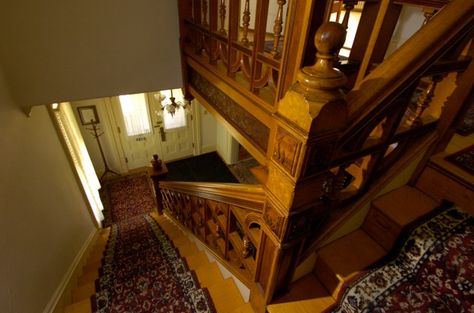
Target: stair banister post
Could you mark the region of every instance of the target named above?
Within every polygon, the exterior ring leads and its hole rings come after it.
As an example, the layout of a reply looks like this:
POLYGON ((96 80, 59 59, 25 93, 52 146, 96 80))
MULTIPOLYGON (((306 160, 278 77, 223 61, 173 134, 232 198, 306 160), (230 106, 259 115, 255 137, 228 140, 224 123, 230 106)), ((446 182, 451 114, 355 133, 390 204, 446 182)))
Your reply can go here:
MULTIPOLYGON (((303 251, 305 239, 315 231, 329 209, 324 191, 334 176, 329 169, 329 163, 339 135, 346 125, 347 117, 347 107, 344 94, 340 88, 347 82, 344 74, 334 67, 337 54, 345 40, 346 30, 341 24, 329 22, 322 25, 316 33, 315 40, 317 51, 315 65, 301 69, 297 75, 297 80, 279 103, 275 116, 276 124, 272 137, 273 149, 268 165, 268 178, 264 187, 267 197, 263 214, 264 224, 255 280, 262 288, 261 296, 264 304, 270 303, 274 294, 284 290, 290 283, 300 255, 303 251)), ((263 305, 252 299, 253 291, 250 299, 259 310, 263 305)))

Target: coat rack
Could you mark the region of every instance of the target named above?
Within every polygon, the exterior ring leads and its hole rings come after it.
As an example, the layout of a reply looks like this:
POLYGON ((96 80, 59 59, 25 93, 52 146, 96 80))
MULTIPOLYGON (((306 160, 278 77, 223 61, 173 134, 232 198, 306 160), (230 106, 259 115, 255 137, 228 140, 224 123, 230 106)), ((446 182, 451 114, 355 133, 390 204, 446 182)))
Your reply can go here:
POLYGON ((92 128, 85 128, 88 130, 93 132, 91 133, 96 140, 99 147, 100 153, 104 164, 105 170, 103 174, 101 175, 100 180, 101 182, 107 173, 116 174, 114 175, 120 176, 120 174, 110 169, 107 163, 99 137, 103 135, 104 131, 99 133, 100 130, 97 125, 97 121, 91 120, 90 125, 92 125, 92 128))

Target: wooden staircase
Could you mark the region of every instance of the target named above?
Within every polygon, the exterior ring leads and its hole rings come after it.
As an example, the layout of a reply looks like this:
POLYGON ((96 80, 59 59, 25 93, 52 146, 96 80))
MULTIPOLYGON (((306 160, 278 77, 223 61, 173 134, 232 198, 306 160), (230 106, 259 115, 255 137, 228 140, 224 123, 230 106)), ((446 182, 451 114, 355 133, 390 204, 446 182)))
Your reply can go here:
MULTIPOLYGON (((201 286, 207 288, 214 303, 217 313, 254 313, 250 303, 245 303, 239 290, 231 277, 224 278, 216 262, 211 262, 204 251, 200 251, 194 242, 172 221, 163 215, 151 214, 172 241, 179 251, 181 256, 185 259, 190 269, 194 271, 201 286)), ((91 312, 90 298, 95 292, 95 281, 98 277, 98 271, 100 267, 103 254, 110 232, 110 228, 102 230, 83 270, 83 274, 79 277, 77 286, 72 292, 72 303, 65 308, 64 313, 87 313, 91 312)))
POLYGON ((321 248, 317 253, 317 257, 313 272, 305 276, 292 284, 288 293, 281 297, 268 306, 268 313, 277 313, 290 312, 299 313, 322 312, 334 302, 343 283, 387 254, 404 227, 427 213, 439 205, 439 203, 417 189, 408 186, 404 186, 374 200, 370 210, 362 226, 358 229, 340 238, 321 248))

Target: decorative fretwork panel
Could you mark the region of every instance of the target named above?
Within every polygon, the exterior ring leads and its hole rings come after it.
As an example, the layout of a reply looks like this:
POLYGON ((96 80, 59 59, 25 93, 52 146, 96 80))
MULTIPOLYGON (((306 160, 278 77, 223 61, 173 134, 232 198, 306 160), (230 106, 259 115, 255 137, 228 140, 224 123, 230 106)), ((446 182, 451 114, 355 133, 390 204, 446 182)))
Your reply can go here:
MULTIPOLYGON (((224 201, 200 195, 194 191, 186 192, 172 187, 174 182, 161 182, 160 186, 163 198, 164 210, 190 231, 218 256, 227 262, 238 276, 248 282, 252 281, 256 272, 258 253, 262 232, 262 211, 263 203, 254 203, 254 209, 250 210, 242 206, 228 203, 224 201)), ((245 206, 249 206, 247 200, 245 206)))
POLYGON ((288 21, 288 1, 282 0, 259 1, 255 0, 182 0, 182 6, 192 8, 184 19, 183 24, 186 29, 186 35, 183 39, 185 53, 208 66, 210 66, 221 75, 231 78, 235 84, 251 92, 271 106, 275 104, 281 69, 282 56, 288 21))

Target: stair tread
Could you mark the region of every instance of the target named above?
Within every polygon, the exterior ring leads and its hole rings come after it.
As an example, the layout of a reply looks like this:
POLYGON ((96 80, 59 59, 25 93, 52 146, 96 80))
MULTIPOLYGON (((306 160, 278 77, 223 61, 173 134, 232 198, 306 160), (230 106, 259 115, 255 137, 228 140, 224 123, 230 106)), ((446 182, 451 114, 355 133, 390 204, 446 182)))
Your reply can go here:
POLYGON ((195 272, 201 287, 206 287, 218 283, 224 279, 222 275, 220 270, 215 262, 211 263, 208 263, 203 265, 196 269, 195 268, 195 272))
POLYGON ((214 304, 217 312, 222 313, 230 313, 238 307, 244 306, 244 302, 241 295, 232 278, 228 278, 224 280, 211 286, 207 287, 214 304))
POLYGON ((321 312, 334 303, 334 299, 331 296, 325 289, 314 274, 312 272, 291 284, 289 292, 267 306, 267 311, 270 313, 284 313, 288 312, 301 313, 310 313, 321 312))
POLYGON ((255 313, 255 312, 252 307, 250 303, 245 303, 245 304, 237 308, 230 313, 255 313))
POLYGON ((91 313, 92 311, 90 300, 91 299, 84 299, 84 300, 71 304, 65 307, 64 312, 65 313, 91 313))
POLYGON ((185 257, 190 256, 199 252, 199 251, 195 244, 194 243, 189 241, 188 243, 179 245, 176 245, 179 251, 179 254, 182 256, 180 257, 185 257))
POLYGON ((77 285, 80 287, 93 282, 99 277, 98 269, 92 269, 89 271, 85 272, 79 277, 77 285))
POLYGON ((79 286, 72 291, 72 300, 73 302, 77 302, 81 301, 85 299, 89 299, 96 291, 94 282, 90 282, 81 286, 79 286))
POLYGON ((430 211, 439 205, 437 202, 419 190, 409 186, 404 186, 383 195, 372 202, 372 205, 385 214, 389 218, 402 227, 417 219, 430 211))
POLYGON ((200 251, 191 255, 186 256, 185 258, 189 268, 193 270, 198 268, 204 264, 208 263, 209 261, 205 253, 200 251))
POLYGON ((347 278, 352 274, 365 268, 385 255, 386 251, 366 233, 363 230, 359 229, 337 240, 336 240, 318 251, 319 258, 337 275, 342 279, 347 278))

